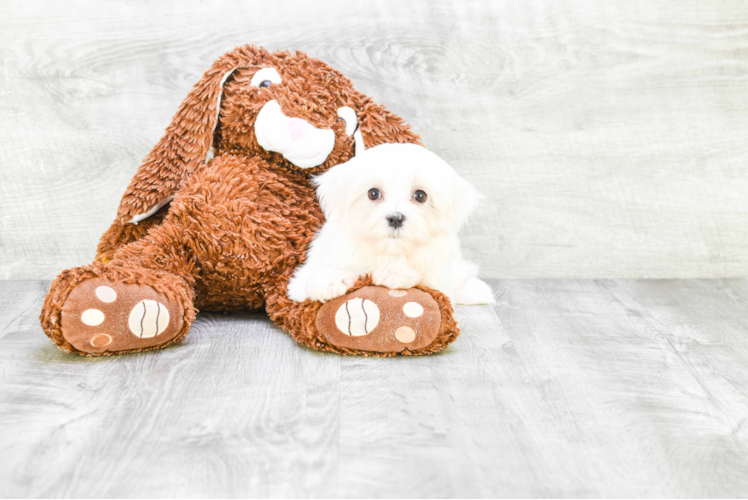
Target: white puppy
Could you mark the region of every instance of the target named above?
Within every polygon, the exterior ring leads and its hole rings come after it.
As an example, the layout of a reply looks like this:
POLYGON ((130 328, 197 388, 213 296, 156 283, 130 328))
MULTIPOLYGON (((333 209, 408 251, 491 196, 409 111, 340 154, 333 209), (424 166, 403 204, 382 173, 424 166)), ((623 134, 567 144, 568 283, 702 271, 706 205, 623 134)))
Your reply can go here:
POLYGON ((326 222, 311 244, 306 263, 297 270, 288 285, 289 297, 295 301, 310 299, 324 301, 343 295, 360 276, 370 274, 375 284, 394 289, 407 289, 419 284, 439 290, 457 304, 481 304, 494 302, 492 291, 487 284, 477 278, 477 265, 462 258, 457 232, 483 197, 439 157, 420 146, 411 144, 385 144, 368 149, 348 162, 334 167, 314 180, 326 222))

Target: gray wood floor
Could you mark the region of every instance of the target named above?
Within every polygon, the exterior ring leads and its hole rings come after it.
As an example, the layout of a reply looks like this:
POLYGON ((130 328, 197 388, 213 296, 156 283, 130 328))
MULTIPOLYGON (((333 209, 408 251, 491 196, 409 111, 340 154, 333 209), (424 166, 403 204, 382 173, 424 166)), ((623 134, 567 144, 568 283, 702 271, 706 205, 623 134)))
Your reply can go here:
POLYGON ((88 359, 63 354, 44 337, 36 321, 47 282, 0 282, 0 496, 121 496, 300 496, 445 497, 470 496, 748 496, 748 279, 673 281, 494 281, 498 305, 459 309, 463 335, 443 354, 422 358, 368 359, 316 353, 297 345, 261 315, 201 315, 184 344, 158 352, 112 358, 88 359))

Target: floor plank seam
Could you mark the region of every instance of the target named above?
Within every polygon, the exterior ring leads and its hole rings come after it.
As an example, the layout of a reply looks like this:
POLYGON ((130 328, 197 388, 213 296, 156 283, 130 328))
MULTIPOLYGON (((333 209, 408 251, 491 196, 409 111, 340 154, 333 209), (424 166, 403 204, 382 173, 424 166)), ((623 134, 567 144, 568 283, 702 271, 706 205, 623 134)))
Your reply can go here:
MULTIPOLYGON (((46 293, 36 298, 25 310, 15 317, 9 322, 7 324, 0 333, 0 338, 5 335, 9 333, 18 333, 18 330, 14 332, 10 332, 9 330, 11 326, 15 322, 21 318, 31 309, 39 302, 44 299, 46 293)), ((41 307, 38 311, 41 312, 41 307)))
MULTIPOLYGON (((670 348, 694 379, 705 392, 714 406, 725 416, 728 416, 720 406, 712 393, 708 389, 701 378, 696 374, 691 366, 682 356, 672 342, 672 340, 659 328, 648 320, 644 315, 637 311, 642 321, 643 321, 664 340, 666 341, 670 348)), ((602 281, 603 286, 618 303, 626 310, 630 309, 627 305, 620 300, 610 288, 605 280, 602 281)))

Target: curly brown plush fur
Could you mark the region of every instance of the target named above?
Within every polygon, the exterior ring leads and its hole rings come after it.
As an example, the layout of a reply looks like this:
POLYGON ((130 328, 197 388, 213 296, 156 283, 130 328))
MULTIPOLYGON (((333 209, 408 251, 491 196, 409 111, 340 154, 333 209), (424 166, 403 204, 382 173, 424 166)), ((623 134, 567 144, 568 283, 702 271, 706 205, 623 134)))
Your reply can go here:
MULTIPOLYGON (((425 348, 375 351, 337 346, 316 325, 322 304, 315 302, 294 303, 287 298, 286 284, 305 257, 305 250, 324 220, 310 178, 353 157, 354 138, 345 134, 345 123, 338 118, 337 108, 348 105, 356 112, 366 147, 395 142, 418 143, 418 138, 400 118, 355 90, 347 78, 321 61, 299 52, 271 52, 250 45, 237 48, 218 59, 184 100, 164 136, 143 161, 121 201, 115 222, 102 238, 98 248, 97 263, 65 271, 53 283, 42 310, 41 323, 48 336, 63 349, 87 355, 116 354, 160 347, 184 339, 197 309, 213 311, 232 311, 265 308, 273 321, 300 342, 312 348, 342 353, 387 356, 397 354, 429 354, 444 348, 459 335, 448 299, 437 291, 426 289, 439 307, 438 330, 428 331, 425 324, 409 322, 419 339, 431 339, 425 348), (147 285, 182 323, 167 338, 139 339, 139 347, 97 348, 71 319, 88 306, 69 297, 78 286, 94 277, 123 297, 139 293, 147 285), (279 154, 261 148, 255 136, 254 124, 260 110, 270 100, 276 100, 286 116, 300 118, 319 129, 332 129, 336 144, 324 164, 303 170, 279 154), (249 84, 254 73, 265 67, 276 68, 284 83, 263 89, 249 84), (174 196, 174 200, 138 224, 129 222, 174 196), (206 155, 212 146, 216 156, 206 164, 206 155)), ((115 345, 128 346, 126 325, 122 314, 113 306, 106 310, 106 321, 98 327, 115 345)), ((363 277, 349 292, 371 285, 371 279, 363 277)), ((384 302, 391 300, 384 289, 375 293, 384 302)))

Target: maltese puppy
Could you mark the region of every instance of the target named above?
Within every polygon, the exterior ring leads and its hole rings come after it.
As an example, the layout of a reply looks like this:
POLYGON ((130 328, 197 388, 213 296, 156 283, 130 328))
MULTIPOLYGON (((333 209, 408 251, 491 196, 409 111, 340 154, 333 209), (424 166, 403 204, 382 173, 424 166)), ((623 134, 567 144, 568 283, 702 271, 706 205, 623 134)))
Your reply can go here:
POLYGON ((478 266, 462 257, 457 232, 483 197, 438 156, 415 144, 384 144, 366 150, 346 163, 334 167, 316 178, 317 193, 327 221, 311 243, 306 263, 297 270, 288 285, 289 298, 301 302, 307 298, 324 302, 346 293, 359 277, 370 274, 375 284, 394 289, 405 289, 421 285, 439 290, 457 304, 485 304, 495 302, 490 286, 476 277, 478 266))

